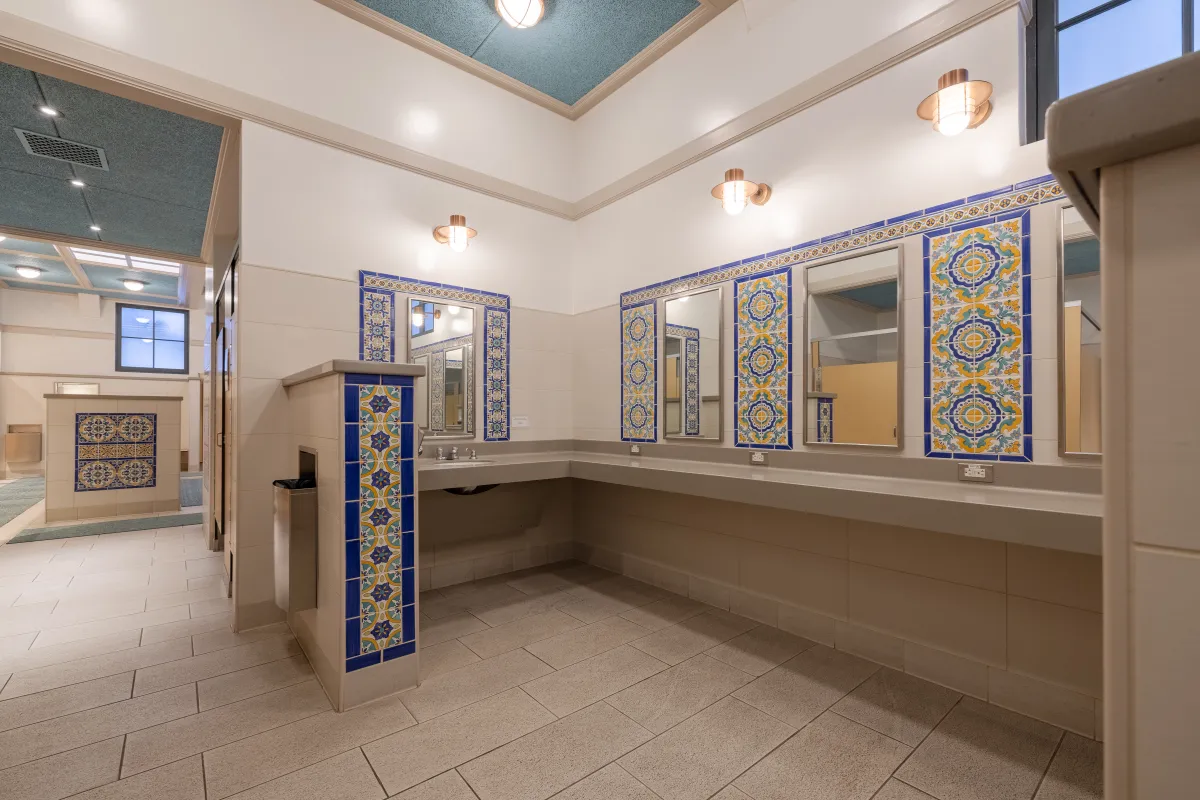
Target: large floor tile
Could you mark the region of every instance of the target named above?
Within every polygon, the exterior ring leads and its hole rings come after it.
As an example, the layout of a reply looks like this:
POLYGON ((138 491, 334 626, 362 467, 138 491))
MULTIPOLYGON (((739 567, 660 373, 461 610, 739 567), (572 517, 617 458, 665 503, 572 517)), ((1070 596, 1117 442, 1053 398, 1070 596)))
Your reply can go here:
POLYGON ((758 626, 754 621, 719 610, 711 610, 702 614, 691 617, 678 624, 660 630, 633 642, 633 646, 669 664, 677 664, 758 626))
POLYGON ((1075 734, 1067 732, 1033 800, 1103 800, 1103 743, 1086 739, 1075 734))
POLYGON ((234 633, 230 628, 220 628, 215 630, 193 634, 193 646, 194 654, 198 656, 207 653, 239 646, 269 639, 291 632, 286 622, 281 622, 238 633, 234 633))
POLYGON ((197 713, 194 687, 185 686, 142 698, 134 698, 18 728, 0 734, 0 769, 39 759, 197 713))
POLYGON ((166 688, 191 683, 212 677, 295 656, 302 652, 298 643, 291 635, 287 634, 251 644, 222 650, 141 669, 137 673, 134 685, 134 696, 160 691, 166 688))
POLYGON ((878 670, 880 666, 851 655, 818 645, 789 660, 734 693, 735 697, 797 728, 805 726, 878 670))
POLYGON ((733 698, 725 698, 620 759, 620 765, 665 800, 703 800, 710 797, 782 743, 794 732, 793 728, 733 698))
POLYGON ((608 705, 597 703, 478 758, 458 769, 481 800, 543 800, 564 789, 650 739, 651 734, 608 705))
POLYGON ((659 800, 657 796, 617 764, 613 763, 609 765, 553 796, 552 800, 659 800))
POLYGON ((73 800, 205 800, 201 757, 196 755, 135 776, 110 783, 72 797, 73 800))
POLYGON ((481 660, 477 655, 457 640, 450 640, 428 647, 422 648, 420 652, 420 682, 423 683, 427 680, 440 674, 463 667, 481 660))
POLYGON ((174 607, 145 612, 113 617, 60 627, 42 630, 33 644, 33 649, 92 638, 101 635, 179 621, 188 618, 188 607, 174 607))
POLYGON ((313 676, 313 672, 306 658, 302 654, 290 658, 274 661, 254 667, 199 681, 197 685, 199 708, 203 711, 273 691, 310 680, 313 676))
POLYGON ((733 638, 707 651, 707 655, 756 676, 760 676, 816 644, 811 641, 785 632, 773 627, 762 625, 733 638))
POLYGON ((552 672, 551 668, 526 651, 518 649, 493 658, 484 660, 431 678, 418 687, 401 694, 400 698, 411 714, 419 721, 424 721, 473 703, 530 681, 552 672))
POLYGON ((413 719, 396 698, 387 698, 341 713, 330 711, 206 752, 204 756, 207 800, 221 800, 237 793, 332 757, 415 724, 413 719))
POLYGON ((475 794, 457 771, 451 770, 395 796, 392 800, 478 800, 475 794))
POLYGON ((757 800, 788 800, 802 796, 808 800, 869 800, 912 750, 907 746, 835 714, 827 712, 737 779, 736 786, 757 800))
POLYGON ((533 615, 546 613, 560 604, 575 600, 565 593, 561 592, 538 596, 532 596, 518 592, 517 598, 478 604, 470 604, 468 611, 492 627, 503 625, 533 615))
POLYGON ((137 647, 140 640, 140 631, 130 630, 79 641, 54 647, 41 648, 0 656, 0 673, 14 673, 137 647))
POLYGON ((609 698, 607 702, 653 733, 661 733, 730 694, 752 680, 751 676, 731 666, 714 660, 702 654, 661 672, 609 698))
POLYGON ((381 800, 385 794, 360 749, 357 748, 267 782, 233 796, 235 800, 341 800, 381 800))
POLYGON ((671 626, 689 618, 708 611, 711 607, 693 600, 673 594, 645 605, 625 612, 619 616, 651 631, 671 626))
POLYGON ((330 704, 316 680, 218 708, 156 727, 136 732, 127 737, 122 773, 126 777, 141 772, 294 722, 330 710, 330 704))
POLYGON ((0 659, 26 652, 30 649, 30 646, 36 637, 37 631, 31 631, 31 632, 4 637, 0 637, 0 659))
POLYGON ((532 596, 545 596, 568 590, 578 585, 556 574, 551 570, 539 570, 516 577, 512 577, 506 581, 507 585, 532 596))
POLYGON ((894 778, 890 778, 871 800, 938 800, 894 778))
POLYGON ((581 623, 572 617, 552 608, 542 613, 533 614, 499 626, 461 637, 460 641, 482 658, 489 658, 557 635, 565 631, 580 627, 581 623))
POLYGON ((648 655, 630 647, 621 646, 525 684, 523 688, 535 699, 558 717, 563 717, 639 682, 667 668, 665 664, 648 655))
POLYGON ((647 635, 650 631, 627 620, 617 617, 584 626, 536 643, 527 645, 526 649, 556 669, 562 669, 583 660, 608 651, 647 635))
POLYGON ((0 785, 3 789, 4 800, 58 800, 117 780, 123 739, 119 736, 114 738, 0 771, 0 785))
POLYGON ((186 619, 176 622, 143 628, 141 642, 143 646, 172 639, 187 638, 199 634, 216 631, 231 631, 232 619, 232 614, 227 612, 204 617, 192 619, 186 619))
POLYGON ((477 618, 466 612, 462 612, 445 616, 435 620, 422 619, 420 625, 420 643, 423 648, 468 635, 480 631, 487 630, 489 626, 477 618))
POLYGON ((906 674, 883 668, 834 706, 832 711, 915 748, 952 708, 962 695, 954 691, 906 674))
POLYGON ((1023 800, 1032 796, 1063 733, 1059 729, 1006 710, 965 697, 925 740, 917 750, 896 773, 897 778, 942 800, 1023 800))
POLYGON ((363 748, 370 763, 389 795, 408 789, 554 721, 555 717, 520 689, 513 689, 412 727, 367 745, 363 748))
POLYGON ((133 671, 109 677, 59 688, 0 702, 0 732, 79 712, 127 699, 131 696, 133 677, 133 671))

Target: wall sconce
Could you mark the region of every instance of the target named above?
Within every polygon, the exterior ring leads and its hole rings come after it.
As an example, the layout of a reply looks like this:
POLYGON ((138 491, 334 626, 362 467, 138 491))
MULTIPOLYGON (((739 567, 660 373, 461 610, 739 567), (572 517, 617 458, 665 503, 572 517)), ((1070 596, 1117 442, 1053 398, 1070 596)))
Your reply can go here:
POLYGON ((967 69, 956 69, 943 74, 938 81, 938 90, 924 99, 917 108, 918 118, 933 122, 934 129, 947 136, 953 136, 965 130, 979 127, 990 115, 992 108, 990 100, 992 85, 985 81, 970 81, 967 69))
POLYGON ((726 171, 724 182, 714 187, 711 193, 714 198, 721 200, 723 209, 730 215, 740 214, 748 202, 761 206, 766 204, 772 193, 771 187, 766 184, 758 184, 744 180, 744 171, 740 169, 731 169, 726 171))
POLYGON ((435 227, 433 233, 435 240, 440 243, 449 245, 454 252, 462 252, 466 250, 470 239, 477 235, 477 231, 466 226, 466 220, 464 215, 451 215, 449 225, 435 227))

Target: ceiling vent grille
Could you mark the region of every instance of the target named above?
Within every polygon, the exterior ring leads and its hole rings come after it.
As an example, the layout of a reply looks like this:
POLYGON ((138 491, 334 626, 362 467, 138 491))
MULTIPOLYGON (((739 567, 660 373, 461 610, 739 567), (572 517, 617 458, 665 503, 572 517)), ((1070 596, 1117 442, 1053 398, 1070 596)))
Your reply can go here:
POLYGON ((75 142, 22 129, 13 128, 26 152, 31 155, 105 171, 109 169, 106 155, 102 149, 89 145, 75 142))

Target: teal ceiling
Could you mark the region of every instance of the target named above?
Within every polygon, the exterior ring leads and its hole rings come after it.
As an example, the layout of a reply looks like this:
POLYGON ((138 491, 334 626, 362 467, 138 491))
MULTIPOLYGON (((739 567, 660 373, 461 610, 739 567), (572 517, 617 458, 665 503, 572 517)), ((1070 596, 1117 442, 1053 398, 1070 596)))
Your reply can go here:
POLYGON ((191 256, 200 255, 223 131, 222 127, 5 64, 0 66, 0 225, 55 235, 89 238, 114 246, 126 245, 191 256), (14 128, 102 148, 107 156, 108 171, 29 155, 14 128), (62 113, 58 118, 47 117, 37 109, 46 104, 62 113), (74 177, 86 182, 82 190, 68 183, 74 177), (89 230, 98 224, 100 233, 89 230))
MULTIPOLYGON (((56 246, 45 242, 21 240, 10 237, 0 240, 0 288, 18 289, 77 294, 94 294, 135 303, 140 298, 148 302, 172 304, 177 303, 179 276, 130 266, 123 267, 74 262, 75 270, 67 263, 62 253, 71 256, 71 249, 65 245, 56 246), (36 279, 23 279, 16 270, 21 266, 33 266, 43 271, 36 279), (131 293, 122 283, 127 279, 136 279, 146 284, 143 290, 131 293)), ((120 252, 115 248, 110 252, 120 252)))
POLYGON ((572 105, 700 5, 694 0, 547 0, 544 18, 534 27, 519 30, 509 27, 496 13, 494 0, 357 0, 362 5, 446 45, 568 105, 572 105))

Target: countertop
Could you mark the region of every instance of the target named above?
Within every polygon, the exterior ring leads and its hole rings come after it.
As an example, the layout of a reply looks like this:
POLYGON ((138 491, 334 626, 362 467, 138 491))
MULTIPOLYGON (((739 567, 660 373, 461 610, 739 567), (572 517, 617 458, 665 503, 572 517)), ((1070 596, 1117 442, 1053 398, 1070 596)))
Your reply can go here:
POLYGON ((350 360, 332 360, 317 365, 284 378, 282 382, 285 388, 337 373, 354 373, 359 374, 421 377, 426 374, 426 367, 419 365, 397 363, 369 362, 350 360))
POLYGON ((418 489, 423 491, 460 487, 564 478, 590 480, 930 530, 1091 554, 1101 553, 1102 496, 1091 494, 818 471, 571 451, 486 456, 480 461, 436 462, 426 458, 418 461, 418 489))

